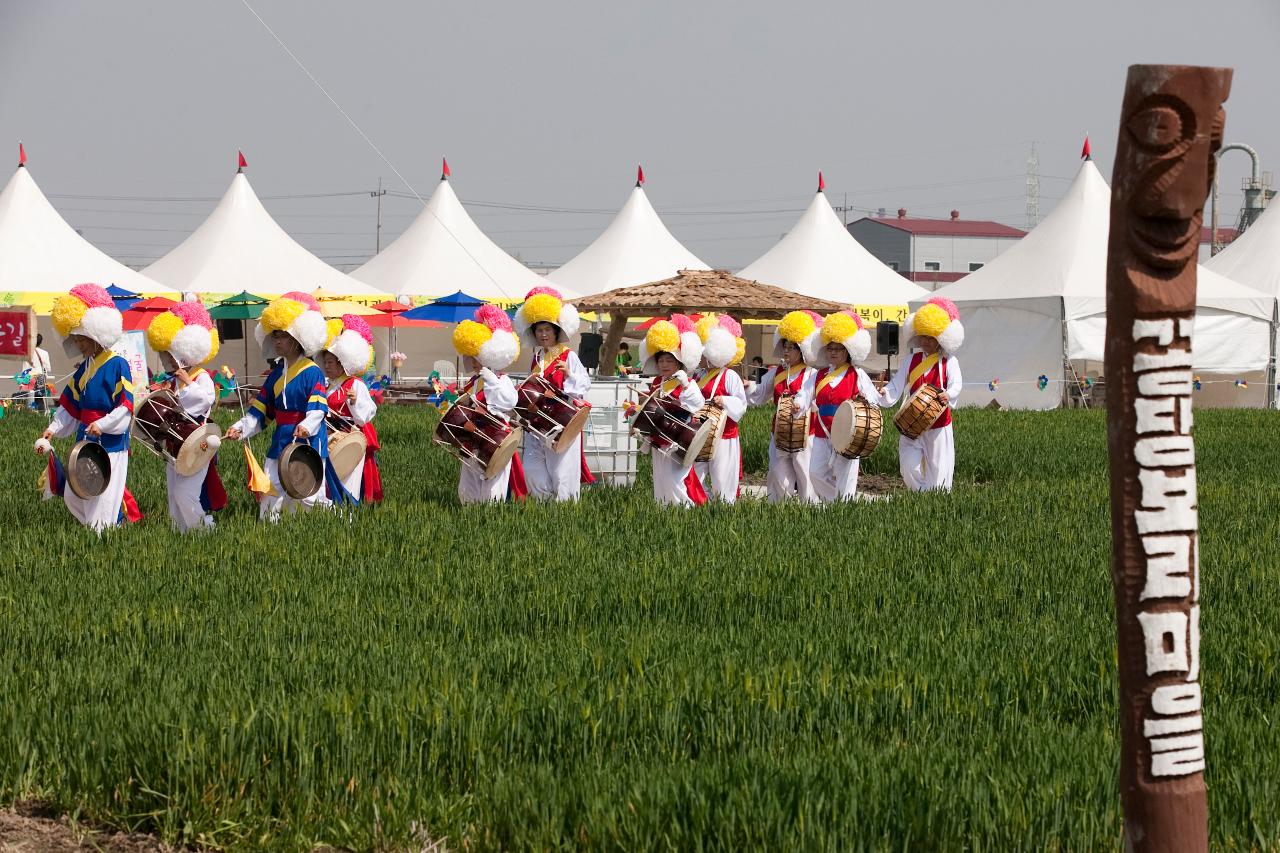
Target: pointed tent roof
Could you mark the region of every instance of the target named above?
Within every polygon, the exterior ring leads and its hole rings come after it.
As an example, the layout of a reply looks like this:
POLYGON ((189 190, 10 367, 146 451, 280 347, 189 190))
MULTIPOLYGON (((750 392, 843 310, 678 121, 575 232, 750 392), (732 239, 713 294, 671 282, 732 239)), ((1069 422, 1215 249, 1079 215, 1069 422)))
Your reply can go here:
MULTIPOLYGON (((977 271, 939 290, 938 294, 959 303, 1048 296, 1065 298, 1067 320, 1098 314, 1105 310, 1107 247, 1110 219, 1111 190, 1092 160, 1085 160, 1062 200, 1044 220, 1025 237, 977 271)), ((1273 298, 1201 266, 1198 271, 1197 305, 1270 320, 1273 298)))
POLYGON ((383 291, 353 279, 325 263, 293 240, 275 221, 265 209, 251 187, 245 174, 237 172, 229 188, 207 219, 180 244, 144 270, 146 274, 178 290, 196 293, 233 293, 243 291, 274 296, 292 290, 308 292, 321 288, 345 295, 386 296, 383 291))
POLYGON ((1275 296, 1280 296, 1280 210, 1280 204, 1275 204, 1265 210, 1259 218, 1224 250, 1206 261, 1204 266, 1218 274, 1227 276, 1246 285, 1275 296))
POLYGON ((672 236, 648 200, 639 180, 628 199, 608 227, 594 242, 548 277, 557 286, 568 292, 593 293, 670 278, 683 269, 706 270, 711 269, 672 236))
POLYGON ((484 300, 521 301, 529 290, 546 283, 543 278, 509 255, 482 232, 467 213, 446 176, 442 178, 425 207, 409 227, 393 242, 350 275, 354 278, 396 295, 437 297, 460 289, 484 300))
POLYGON ((856 304, 904 304, 910 300, 924 297, 928 292, 895 272, 865 249, 847 230, 836 215, 825 194, 820 190, 791 230, 767 252, 739 273, 741 277, 772 284, 794 292, 832 301, 856 304))
POLYGON ((26 167, 19 166, 0 194, 0 291, 18 293, 64 293, 79 283, 117 284, 134 292, 161 293, 169 292, 166 287, 114 260, 80 236, 57 212, 38 187, 26 167))

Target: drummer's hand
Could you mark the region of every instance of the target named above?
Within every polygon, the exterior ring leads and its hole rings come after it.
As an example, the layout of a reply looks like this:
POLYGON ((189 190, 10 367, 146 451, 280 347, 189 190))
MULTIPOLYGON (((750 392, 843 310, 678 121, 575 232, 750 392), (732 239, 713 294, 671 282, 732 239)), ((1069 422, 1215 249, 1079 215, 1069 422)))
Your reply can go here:
POLYGON ((939 398, 941 402, 944 406, 949 406, 949 398, 945 391, 939 391, 939 398))
POLYGON ((179 367, 174 371, 173 375, 180 379, 185 386, 191 384, 192 380, 189 374, 185 368, 179 367))
POLYGON ((296 439, 305 439, 310 437, 310 434, 303 424, 299 423, 295 428, 292 436, 296 439))
POLYGON ((102 429, 97 421, 96 421, 86 427, 86 435, 93 437, 98 437, 102 435, 102 429))
POLYGON ((673 374, 673 378, 682 384, 688 383, 688 376, 686 372, 682 369, 677 371, 673 374))
POLYGON ((227 431, 224 436, 230 440, 241 440, 243 433, 238 427, 230 427, 227 431))

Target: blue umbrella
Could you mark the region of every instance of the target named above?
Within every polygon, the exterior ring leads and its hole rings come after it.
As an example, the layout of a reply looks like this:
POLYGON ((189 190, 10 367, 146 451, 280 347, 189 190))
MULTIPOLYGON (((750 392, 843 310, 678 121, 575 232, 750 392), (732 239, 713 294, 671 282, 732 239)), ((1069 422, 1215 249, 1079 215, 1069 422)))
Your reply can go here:
POLYGON ((136 303, 142 300, 143 297, 139 294, 120 287, 112 283, 106 290, 113 300, 117 309, 123 312, 128 310, 136 303))
POLYGON ((447 323, 457 323, 472 318, 476 309, 485 304, 483 301, 459 291, 427 304, 401 313, 400 317, 411 320, 430 320, 447 323))

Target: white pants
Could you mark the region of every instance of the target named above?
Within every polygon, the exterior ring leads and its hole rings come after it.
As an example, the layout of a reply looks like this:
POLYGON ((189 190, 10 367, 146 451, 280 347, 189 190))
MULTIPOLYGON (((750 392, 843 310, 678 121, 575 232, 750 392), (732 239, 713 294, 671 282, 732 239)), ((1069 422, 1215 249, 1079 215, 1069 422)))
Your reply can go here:
POLYGON ((950 491, 952 487, 955 457, 953 426, 949 424, 941 428, 927 430, 919 439, 900 438, 899 452, 902 477, 910 490, 919 491, 938 489, 950 491))
POLYGON ((556 453, 541 438, 527 433, 523 461, 528 489, 531 497, 541 499, 552 498, 559 501, 578 500, 581 484, 581 435, 562 453, 556 453))
POLYGON ((718 440, 712 459, 708 462, 695 462, 694 469, 699 480, 705 484, 708 495, 727 503, 735 503, 740 481, 739 471, 741 451, 739 437, 718 440))
POLYGON ((769 468, 767 478, 768 495, 770 502, 779 502, 795 496, 803 502, 812 502, 816 500, 813 492, 810 473, 811 447, 794 453, 778 451, 772 437, 768 448, 769 468))
POLYGON ((823 503, 853 499, 856 495, 860 459, 849 459, 833 451, 829 439, 821 437, 813 437, 811 447, 811 478, 813 491, 817 499, 823 503))
POLYGON ((685 480, 689 475, 692 465, 681 465, 678 460, 656 449, 650 448, 650 455, 652 464, 654 500, 660 505, 675 505, 688 507, 695 506, 686 489, 685 480))
POLYGON ((477 465, 464 462, 461 467, 458 489, 459 500, 462 504, 505 501, 507 494, 511 467, 510 463, 491 479, 484 478, 482 469, 477 465))
POLYGON ((129 457, 128 449, 108 454, 110 467, 110 478, 103 493, 93 498, 83 499, 76 495, 69 483, 65 486, 63 498, 65 504, 72 515, 81 523, 100 533, 104 530, 118 524, 121 514, 125 489, 129 457))
POLYGON ((185 476, 177 473, 172 463, 166 463, 166 475, 169 513, 174 527, 181 532, 187 532, 194 529, 211 528, 215 525, 212 515, 206 512, 201 503, 201 493, 207 473, 207 468, 194 475, 185 476))
POLYGON ((263 495, 260 502, 260 519, 274 522, 278 521, 283 511, 291 512, 304 511, 313 507, 327 507, 332 504, 326 495, 323 479, 317 491, 303 500, 295 500, 286 493, 279 479, 278 459, 267 459, 264 468, 277 495, 263 495))

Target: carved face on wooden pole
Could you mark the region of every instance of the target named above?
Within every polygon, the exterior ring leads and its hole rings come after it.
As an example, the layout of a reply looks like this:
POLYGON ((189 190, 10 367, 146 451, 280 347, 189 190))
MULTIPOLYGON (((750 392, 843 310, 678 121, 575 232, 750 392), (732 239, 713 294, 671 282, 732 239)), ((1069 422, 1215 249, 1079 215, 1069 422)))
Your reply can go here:
POLYGON ((1116 601, 1121 745, 1120 787, 1124 805, 1126 849, 1142 851, 1207 851, 1204 730, 1201 712, 1198 516, 1194 447, 1191 435, 1192 337, 1196 303, 1196 262, 1203 211, 1223 130, 1231 70, 1174 66, 1134 66, 1129 69, 1116 154, 1108 251, 1106 369, 1108 384, 1108 443, 1111 475, 1112 573, 1116 601))

